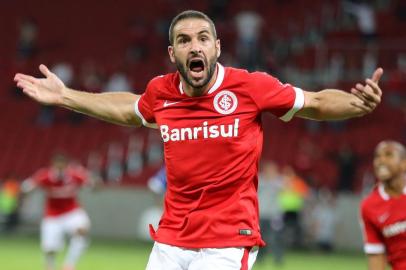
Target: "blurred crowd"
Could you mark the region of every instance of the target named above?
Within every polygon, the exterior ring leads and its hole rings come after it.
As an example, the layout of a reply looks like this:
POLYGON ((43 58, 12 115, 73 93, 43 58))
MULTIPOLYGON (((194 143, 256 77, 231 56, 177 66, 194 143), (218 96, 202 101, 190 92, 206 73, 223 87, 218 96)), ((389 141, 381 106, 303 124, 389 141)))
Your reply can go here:
POLYGON ((334 241, 336 225, 339 218, 335 209, 335 192, 325 188, 315 189, 308 185, 304 179, 297 175, 295 171, 289 166, 278 166, 278 164, 272 161, 262 161, 261 171, 259 179, 259 199, 261 223, 261 229, 264 239, 268 244, 265 248, 261 249, 258 256, 259 262, 271 253, 275 264, 283 264, 284 252, 287 249, 295 249, 312 248, 326 253, 334 251, 334 241))
MULTIPOLYGON (((165 8, 160 14, 156 13, 152 17, 135 15, 122 18, 122 29, 114 29, 121 34, 122 40, 117 40, 117 49, 113 50, 115 41, 104 44, 92 44, 93 50, 81 45, 73 54, 75 42, 71 40, 53 40, 48 36, 49 30, 35 13, 20 17, 16 21, 16 32, 13 51, 5 61, 9 77, 15 71, 36 70, 36 64, 45 61, 52 67, 52 71, 70 87, 94 92, 109 91, 142 91, 148 78, 171 70, 166 53, 168 24, 178 9, 195 8, 207 12, 215 21, 224 48, 219 62, 252 70, 264 70, 286 81, 304 88, 319 89, 326 85, 335 85, 345 88, 356 78, 368 76, 379 65, 384 65, 386 74, 384 80, 384 109, 391 113, 396 112, 394 119, 399 127, 390 134, 401 140, 406 140, 406 96, 405 92, 406 78, 406 34, 403 29, 406 24, 406 7, 403 1, 376 0, 372 1, 349 0, 335 1, 282 1, 242 1, 208 0, 186 6, 175 0, 160 0, 165 8), (103 47, 110 51, 107 55, 103 47)), ((280 199, 281 207, 291 207, 302 208, 311 188, 322 188, 326 186, 334 191, 363 190, 371 186, 370 169, 364 164, 369 164, 369 152, 362 152, 382 138, 364 139, 360 142, 353 139, 351 133, 345 133, 354 127, 345 121, 328 124, 298 120, 292 124, 294 132, 292 151, 273 153, 274 146, 285 132, 271 131, 276 124, 274 119, 265 119, 270 122, 267 129, 275 138, 264 150, 264 159, 273 158, 285 167, 274 178, 284 178, 295 169, 302 179, 301 194, 293 196, 287 191, 285 199, 280 199), (323 168, 330 173, 324 175, 318 164, 323 159, 323 168), (324 139, 324 134, 336 136, 329 140, 324 139), (333 140, 338 137, 339 144, 333 140), (361 183, 354 187, 356 181, 361 183)), ((103 153, 97 149, 87 151, 76 157, 102 178, 107 183, 117 183, 142 176, 144 185, 149 176, 141 175, 146 168, 157 169, 162 162, 162 150, 158 136, 132 130, 124 139, 107 141, 103 153)), ((28 127, 26 132, 38 128, 53 128, 57 122, 66 121, 79 127, 88 124, 80 114, 69 112, 67 118, 59 119, 56 108, 42 105, 35 117, 35 123, 28 127)), ((10 170, 9 174, 0 175, 3 187, 1 203, 4 212, 12 212, 16 204, 13 199, 18 190, 8 182, 14 172, 10 170)), ((375 119, 380 116, 374 116, 362 124, 380 125, 383 131, 395 124, 375 119)), ((296 209, 280 218, 287 224, 297 224, 296 209)), ((11 99, 21 100, 19 92, 12 88, 11 99)), ((107 40, 99 38, 104 29, 98 29, 95 34, 95 42, 107 40)), ((80 32, 79 29, 66 29, 66 34, 80 32)), ((329 195, 323 194, 319 198, 330 202, 329 195)), ((116 14, 124 13, 124 9, 118 9, 116 14)), ((267 179, 266 172, 261 177, 267 179)), ((296 227, 295 233, 301 233, 296 227)))

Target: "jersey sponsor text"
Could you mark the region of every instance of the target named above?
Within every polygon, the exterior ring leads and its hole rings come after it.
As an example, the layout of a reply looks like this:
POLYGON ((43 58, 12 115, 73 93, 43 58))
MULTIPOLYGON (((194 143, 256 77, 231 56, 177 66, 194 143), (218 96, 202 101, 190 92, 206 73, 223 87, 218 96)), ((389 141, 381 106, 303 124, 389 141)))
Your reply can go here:
POLYGON ((392 237, 399 234, 406 232, 406 221, 400 221, 402 222, 397 222, 397 223, 386 226, 383 229, 383 235, 386 237, 392 237))
POLYGON ((163 142, 174 141, 196 140, 201 138, 206 139, 214 139, 220 137, 226 138, 229 137, 238 137, 239 122, 239 118, 235 118, 233 124, 217 125, 209 125, 208 121, 204 121, 200 127, 172 128, 172 129, 167 125, 161 125, 160 129, 163 142))

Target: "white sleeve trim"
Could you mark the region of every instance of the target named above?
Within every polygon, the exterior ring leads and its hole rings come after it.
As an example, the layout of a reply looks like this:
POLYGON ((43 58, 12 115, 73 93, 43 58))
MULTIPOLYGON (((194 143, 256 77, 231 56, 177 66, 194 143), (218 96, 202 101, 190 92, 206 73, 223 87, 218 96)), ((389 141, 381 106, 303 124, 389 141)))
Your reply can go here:
POLYGON ((295 95, 296 95, 294 104, 290 110, 284 115, 281 117, 279 118, 282 120, 286 122, 290 121, 292 119, 296 112, 303 108, 304 104, 304 94, 302 89, 295 87, 293 87, 295 91, 295 95))
POLYGON ((135 112, 137 116, 141 118, 143 125, 150 128, 154 128, 157 129, 158 127, 156 123, 151 123, 147 122, 139 110, 138 103, 139 103, 139 99, 138 98, 134 105, 135 112))
POLYGON ((366 243, 364 246, 364 252, 367 254, 380 254, 385 253, 385 246, 382 244, 376 244, 366 243))

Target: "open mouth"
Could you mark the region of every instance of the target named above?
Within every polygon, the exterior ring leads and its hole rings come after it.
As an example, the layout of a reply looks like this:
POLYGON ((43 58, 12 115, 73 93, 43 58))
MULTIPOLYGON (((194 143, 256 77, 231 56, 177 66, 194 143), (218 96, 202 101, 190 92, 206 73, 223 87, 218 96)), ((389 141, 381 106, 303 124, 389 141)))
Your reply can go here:
POLYGON ((191 71, 195 73, 199 73, 203 71, 204 71, 205 66, 203 60, 201 59, 194 59, 190 61, 189 66, 190 71, 191 71))
POLYGON ((378 176, 379 177, 386 177, 391 174, 390 170, 387 166, 383 165, 380 165, 376 167, 376 173, 378 176))

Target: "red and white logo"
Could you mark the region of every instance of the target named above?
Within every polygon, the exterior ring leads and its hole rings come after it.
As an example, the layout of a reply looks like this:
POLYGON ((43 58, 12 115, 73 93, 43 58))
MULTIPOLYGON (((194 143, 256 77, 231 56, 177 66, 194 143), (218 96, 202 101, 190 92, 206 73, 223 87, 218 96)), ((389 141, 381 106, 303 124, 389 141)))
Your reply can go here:
POLYGON ((233 113, 236 109, 238 104, 238 101, 236 95, 230 91, 226 90, 224 90, 220 92, 214 97, 213 103, 214 107, 218 113, 225 114, 225 115, 233 113))

